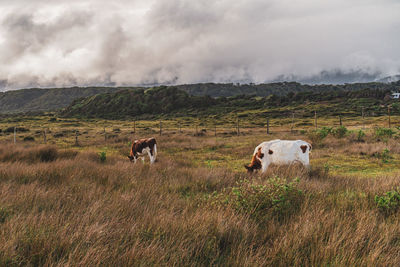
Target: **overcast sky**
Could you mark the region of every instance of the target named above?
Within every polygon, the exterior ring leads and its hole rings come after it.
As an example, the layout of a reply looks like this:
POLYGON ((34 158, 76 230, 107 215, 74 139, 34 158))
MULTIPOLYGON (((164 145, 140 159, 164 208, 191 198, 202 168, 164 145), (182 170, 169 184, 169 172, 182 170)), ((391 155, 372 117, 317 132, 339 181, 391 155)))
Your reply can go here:
POLYGON ((372 78, 400 74, 400 1, 394 0, 216 0, 133 0, 0 0, 0 90, 30 87, 105 85, 134 85, 158 83, 237 82, 265 82, 281 79, 292 79, 303 80, 319 76, 323 73, 339 73, 345 75, 359 74, 372 78))

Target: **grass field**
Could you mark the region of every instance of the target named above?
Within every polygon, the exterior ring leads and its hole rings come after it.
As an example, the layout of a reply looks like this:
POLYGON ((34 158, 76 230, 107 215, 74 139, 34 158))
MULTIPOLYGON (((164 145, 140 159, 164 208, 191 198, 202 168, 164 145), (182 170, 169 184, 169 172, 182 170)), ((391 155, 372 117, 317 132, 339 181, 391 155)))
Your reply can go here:
MULTIPOLYGON (((136 133, 132 121, 56 119, 50 116, 35 117, 3 118, 0 124, 0 266, 38 265, 97 265, 116 266, 129 265, 200 266, 204 265, 271 266, 391 266, 400 264, 400 222, 398 210, 400 198, 392 197, 388 203, 379 204, 375 198, 400 186, 400 157, 399 130, 393 127, 391 133, 377 131, 374 126, 386 126, 387 117, 342 120, 351 131, 339 138, 332 133, 323 138, 313 131, 313 118, 305 121, 294 120, 294 131, 290 132, 291 120, 271 120, 271 134, 267 135, 265 129, 241 122, 241 135, 237 136, 234 121, 219 121, 215 137, 213 124, 205 120, 181 119, 182 133, 176 121, 163 121, 163 135, 159 135, 159 122, 143 121, 136 123, 136 133), (243 165, 249 163, 255 146, 263 141, 277 139, 302 139, 313 143, 310 172, 299 166, 273 166, 264 174, 247 174, 243 165), (127 157, 131 139, 151 136, 157 137, 159 155, 155 164, 130 163, 127 157), (17 131, 17 143, 13 145, 13 133, 4 131, 13 126, 28 129, 17 131), (46 129, 47 144, 43 144, 43 129, 46 129), (364 125, 363 137, 358 132, 364 125), (75 130, 79 132, 77 146, 75 130)), ((318 126, 338 126, 337 118, 322 118, 318 126)), ((400 118, 395 117, 391 119, 394 127, 400 118)))

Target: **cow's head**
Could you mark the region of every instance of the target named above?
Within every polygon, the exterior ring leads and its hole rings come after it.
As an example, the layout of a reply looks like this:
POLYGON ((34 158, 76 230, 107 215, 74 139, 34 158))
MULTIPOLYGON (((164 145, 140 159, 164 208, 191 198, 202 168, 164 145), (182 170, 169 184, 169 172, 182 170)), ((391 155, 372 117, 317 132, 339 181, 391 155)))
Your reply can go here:
POLYGON ((261 164, 261 160, 264 156, 264 155, 261 151, 261 147, 256 151, 258 152, 253 155, 251 163, 249 165, 245 165, 243 166, 247 169, 248 173, 252 173, 255 170, 261 169, 262 165, 261 164))
POLYGON ((130 160, 131 161, 135 160, 134 159, 134 157, 130 155, 128 156, 127 156, 130 160))
POLYGON ((254 169, 254 167, 250 165, 244 165, 244 166, 246 169, 248 173, 253 173, 254 169))

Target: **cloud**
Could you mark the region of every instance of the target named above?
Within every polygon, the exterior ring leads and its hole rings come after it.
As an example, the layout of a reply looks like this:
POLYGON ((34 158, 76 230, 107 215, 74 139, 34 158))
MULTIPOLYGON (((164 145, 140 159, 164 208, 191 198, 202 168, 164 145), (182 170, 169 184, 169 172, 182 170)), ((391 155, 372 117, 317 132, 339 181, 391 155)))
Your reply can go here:
POLYGON ((347 0, 329 0, 325 1, 307 0, 294 1, 284 0, 206 0, 202 1, 174 0, 165 1, 157 0, 144 1, 66 0, 51 1, 5 0, 0 3, 0 82, 0 90, 37 86, 131 85, 161 83, 230 82, 265 82, 289 78, 302 81, 337 81, 368 80, 400 73, 400 37, 397 32, 400 27, 400 5, 397 1, 347 0))

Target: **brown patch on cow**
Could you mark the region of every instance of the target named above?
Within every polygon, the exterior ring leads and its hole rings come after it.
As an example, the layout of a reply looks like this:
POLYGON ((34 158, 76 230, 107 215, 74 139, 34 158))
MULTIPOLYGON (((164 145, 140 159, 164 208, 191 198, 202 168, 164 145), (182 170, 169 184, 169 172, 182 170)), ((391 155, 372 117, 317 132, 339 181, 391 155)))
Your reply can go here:
POLYGON ((130 154, 128 157, 131 161, 136 158, 138 157, 138 153, 142 153, 143 149, 147 148, 147 146, 150 150, 150 153, 153 157, 154 147, 156 145, 156 141, 155 138, 146 138, 148 139, 143 139, 135 140, 132 144, 130 154))
POLYGON ((264 155, 261 151, 261 146, 258 150, 257 155, 258 158, 262 159, 264 156, 264 155))
POLYGON ((272 152, 274 151, 270 150, 269 149, 268 154, 272 155, 274 153, 272 152))
POLYGON ((253 156, 250 164, 249 165, 245 165, 245 167, 248 171, 249 172, 253 172, 254 170, 261 169, 262 165, 261 164, 260 158, 261 160, 264 156, 264 155, 261 151, 261 147, 260 147, 257 152, 253 156))
POLYGON ((300 147, 304 154, 305 152, 306 154, 306 151, 308 147, 307 145, 301 145, 300 147))

